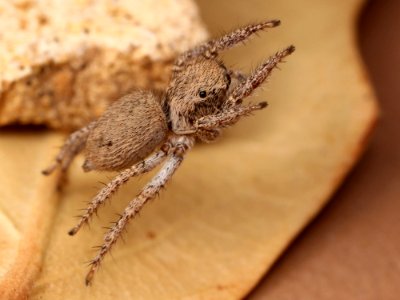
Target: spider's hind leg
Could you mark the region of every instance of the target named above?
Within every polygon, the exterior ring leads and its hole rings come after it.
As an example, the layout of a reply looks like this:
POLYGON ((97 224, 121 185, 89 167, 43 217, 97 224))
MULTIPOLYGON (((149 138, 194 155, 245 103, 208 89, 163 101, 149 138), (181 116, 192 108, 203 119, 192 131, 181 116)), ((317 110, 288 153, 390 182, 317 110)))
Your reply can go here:
POLYGON ((92 215, 96 213, 100 205, 104 203, 108 199, 125 183, 131 178, 148 172, 150 171, 162 162, 165 158, 170 148, 169 143, 165 143, 160 150, 156 152, 146 159, 123 171, 118 175, 114 179, 101 189, 101 190, 92 200, 89 204, 84 213, 80 218, 79 222, 69 231, 69 235, 75 235, 83 225, 88 223, 92 215))
POLYGON ((86 278, 86 285, 90 284, 95 273, 99 267, 102 260, 116 242, 122 233, 125 227, 131 219, 137 215, 146 202, 154 198, 157 194, 171 178, 182 162, 185 154, 194 144, 194 138, 186 136, 175 136, 170 139, 172 146, 169 152, 169 157, 160 170, 142 190, 129 204, 119 219, 109 230, 104 237, 104 242, 95 258, 91 262, 91 266, 86 278))
POLYGON ((75 157, 78 154, 84 149, 90 130, 94 125, 95 123, 93 122, 88 125, 72 133, 67 139, 59 152, 56 157, 54 161, 49 167, 41 172, 45 175, 49 175, 53 172, 59 167, 64 174, 68 168, 75 157))

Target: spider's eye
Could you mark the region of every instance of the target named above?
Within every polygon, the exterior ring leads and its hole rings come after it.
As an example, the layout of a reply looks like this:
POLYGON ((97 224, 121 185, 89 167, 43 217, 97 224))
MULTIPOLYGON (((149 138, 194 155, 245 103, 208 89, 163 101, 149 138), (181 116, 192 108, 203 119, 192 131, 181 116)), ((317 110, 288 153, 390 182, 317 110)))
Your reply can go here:
POLYGON ((206 91, 202 90, 200 90, 199 93, 200 98, 205 98, 207 95, 206 91))

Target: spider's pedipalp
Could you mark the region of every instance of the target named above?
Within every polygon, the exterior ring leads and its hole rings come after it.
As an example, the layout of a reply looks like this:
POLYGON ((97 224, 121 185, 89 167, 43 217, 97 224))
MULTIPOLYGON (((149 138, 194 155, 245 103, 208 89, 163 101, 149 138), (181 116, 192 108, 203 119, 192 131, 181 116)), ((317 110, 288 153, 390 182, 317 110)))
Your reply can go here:
POLYGON ((160 170, 143 189, 129 204, 122 215, 116 223, 106 234, 104 237, 104 242, 95 258, 91 261, 90 268, 85 281, 86 285, 90 284, 95 273, 105 255, 107 254, 118 239, 130 220, 138 214, 140 210, 146 202, 155 197, 155 196, 159 191, 169 180, 181 164, 185 153, 194 145, 194 138, 186 136, 173 136, 170 140, 173 146, 170 151, 171 155, 160 170))
POLYGON ((285 49, 276 53, 276 54, 272 56, 264 63, 257 67, 254 71, 243 83, 236 86, 231 92, 228 96, 225 106, 229 107, 233 106, 239 102, 243 99, 247 97, 261 84, 269 77, 273 69, 277 67, 278 63, 282 62, 283 59, 295 51, 295 47, 292 45, 285 49))
POLYGON ((280 25, 280 20, 269 20, 262 22, 258 23, 241 27, 231 32, 226 34, 219 38, 206 42, 195 47, 185 52, 178 57, 175 63, 175 69, 178 69, 186 63, 186 62, 194 57, 202 55, 207 58, 215 58, 220 51, 228 49, 244 41, 251 36, 251 35, 267 28, 272 28, 280 25))
POLYGON ((68 168, 75 156, 81 152, 85 146, 90 130, 94 125, 94 121, 88 125, 72 133, 68 138, 64 144, 56 157, 54 162, 49 167, 42 171, 42 175, 49 175, 53 172, 60 166, 61 171, 65 172, 68 168))
POLYGON ((241 106, 240 105, 231 107, 226 109, 220 113, 215 115, 211 115, 203 117, 198 120, 195 125, 198 130, 209 130, 217 128, 222 128, 230 126, 236 123, 241 117, 250 115, 254 111, 263 109, 267 106, 267 102, 259 102, 261 103, 251 105, 241 106))
POLYGON ((170 146, 167 142, 161 149, 146 159, 123 171, 104 187, 101 190, 93 199, 89 204, 84 213, 81 217, 78 223, 69 231, 69 235, 73 235, 77 233, 80 228, 85 224, 88 223, 92 215, 97 212, 98 207, 102 204, 108 199, 125 183, 131 178, 150 171, 162 162, 166 156, 169 150, 170 146))

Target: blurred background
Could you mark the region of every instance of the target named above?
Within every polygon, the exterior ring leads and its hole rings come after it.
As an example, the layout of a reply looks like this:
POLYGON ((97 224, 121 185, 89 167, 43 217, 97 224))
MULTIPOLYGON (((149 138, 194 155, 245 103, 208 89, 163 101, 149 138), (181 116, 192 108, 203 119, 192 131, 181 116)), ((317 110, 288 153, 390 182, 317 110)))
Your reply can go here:
MULTIPOLYGON (((373 86, 380 108, 380 117, 365 153, 329 202, 322 211, 290 245, 288 249, 284 250, 286 245, 304 224, 309 221, 311 215, 300 211, 301 218, 293 214, 292 218, 284 218, 286 213, 305 206, 304 202, 296 200, 279 206, 267 201, 259 201, 261 193, 245 193, 241 194, 236 198, 231 198, 237 194, 231 191, 230 195, 226 194, 216 183, 221 178, 226 178, 226 170, 218 176, 214 182, 209 182, 209 173, 213 173, 219 166, 209 170, 195 167, 204 165, 204 157, 212 157, 207 154, 211 152, 215 160, 226 156, 221 144, 221 148, 215 147, 204 148, 200 151, 204 156, 196 161, 196 152, 192 153, 192 170, 196 170, 191 176, 197 184, 193 189, 178 178, 175 184, 170 187, 164 197, 164 201, 158 201, 157 206, 150 206, 147 213, 147 218, 143 217, 136 221, 137 226, 132 226, 130 232, 137 237, 129 240, 137 248, 129 248, 126 244, 118 250, 131 255, 116 254, 117 259, 106 265, 104 274, 116 282, 118 278, 122 278, 117 290, 113 285, 102 284, 107 282, 99 278, 99 283, 95 289, 89 289, 73 288, 77 286, 82 287, 82 280, 81 275, 75 277, 75 272, 65 273, 74 274, 66 285, 62 279, 61 274, 64 268, 59 268, 61 273, 54 267, 56 263, 65 264, 63 258, 74 259, 75 265, 68 265, 65 269, 79 268, 79 272, 84 272, 81 262, 86 257, 89 240, 97 238, 93 231, 84 233, 75 239, 70 239, 65 233, 74 209, 82 206, 79 198, 88 199, 94 190, 82 189, 95 181, 95 177, 84 175, 85 180, 77 179, 80 173, 74 173, 75 185, 71 184, 64 196, 53 230, 51 242, 46 250, 49 254, 45 259, 40 277, 36 281, 33 293, 33 298, 38 299, 63 299, 63 293, 69 295, 66 299, 84 299, 79 293, 90 295, 86 298, 96 298, 95 293, 109 299, 115 299, 115 293, 132 291, 138 293, 135 284, 147 292, 147 283, 145 275, 157 283, 156 293, 163 288, 168 292, 178 287, 177 291, 188 289, 195 290, 201 296, 205 286, 214 288, 218 293, 232 293, 231 298, 235 295, 243 295, 255 281, 264 269, 260 268, 254 268, 258 273, 249 280, 243 280, 249 269, 240 272, 241 268, 251 265, 239 251, 234 252, 242 259, 241 264, 235 263, 231 254, 226 255, 231 244, 236 243, 232 236, 239 240, 241 236, 237 234, 227 235, 228 246, 216 247, 222 245, 219 231, 215 228, 231 229, 231 224, 237 224, 235 216, 246 216, 245 221, 259 218, 255 224, 262 224, 256 227, 243 222, 246 226, 238 232, 249 238, 240 242, 250 240, 254 236, 259 237, 268 242, 259 244, 271 246, 270 253, 261 247, 257 247, 258 255, 253 255, 255 264, 259 266, 261 261, 267 261, 265 267, 266 269, 282 250, 283 253, 273 266, 246 298, 251 300, 270 299, 275 300, 303 299, 334 300, 360 299, 364 300, 375 299, 382 300, 400 299, 400 238, 399 234, 400 222, 400 93, 400 41, 399 37, 400 21, 400 0, 392 0, 371 1, 365 0, 366 3, 358 18, 358 45, 368 73, 368 78, 373 86), (212 248, 219 255, 209 255, 208 259, 212 258, 221 265, 206 263, 199 259, 194 260, 184 255, 178 255, 175 257, 186 259, 194 266, 201 266, 201 268, 191 268, 184 264, 179 265, 162 247, 148 247, 152 243, 160 242, 155 237, 163 236, 164 222, 169 225, 174 224, 171 220, 185 224, 182 220, 186 218, 197 219, 188 213, 190 210, 199 213, 198 220, 211 220, 213 234, 211 241, 217 241, 212 248), (173 268, 167 269, 167 265, 183 269, 178 285, 169 284, 176 279, 170 276, 168 272, 164 272, 164 287, 157 276, 152 276, 157 273, 157 269, 146 268, 146 264, 127 263, 128 256, 133 263, 138 257, 146 262, 147 257, 153 257, 150 249, 161 255, 155 257, 164 263, 163 268, 171 271, 178 278, 178 272, 173 268), (213 195, 224 195, 216 202, 213 197, 202 197, 196 198, 192 196, 202 193, 195 193, 195 188, 202 191, 203 186, 207 186, 207 192, 213 195), (142 267, 151 271, 143 275, 138 271, 121 272, 123 266, 127 270, 132 270, 132 265, 142 267), (283 238, 278 236, 278 243, 270 243, 277 228, 286 233, 283 238), (222 275, 226 276, 224 280, 229 283, 234 282, 235 284, 226 285, 214 284, 215 278, 222 275), (199 274, 208 274, 212 276, 201 278, 208 280, 201 281, 196 280, 199 274), (253 202, 253 206, 249 206, 246 198, 240 195, 248 195, 253 202), (146 249, 144 256, 136 255, 133 251, 144 251, 139 249, 146 249), (164 219, 151 216, 160 216, 157 212, 163 212, 166 217, 164 219), (225 262, 230 269, 226 271, 221 267, 225 262), (153 228, 162 228, 155 236, 153 228), (201 206, 203 210, 193 210, 196 205, 201 206), (78 294, 72 296, 68 293, 72 290, 78 294), (207 281, 212 281, 212 286, 206 286, 207 281), (207 211, 216 212, 212 215, 207 214, 207 211), (235 281, 226 280, 236 276, 235 281), (146 246, 141 247, 138 241, 142 242, 146 246), (241 202, 231 200, 241 198, 241 202), (75 199, 74 203, 66 200, 75 199), (271 225, 268 230, 265 224, 271 225), (247 211, 255 213, 255 217, 251 214, 247 211), (286 225, 293 222, 292 227, 286 225), (47 280, 55 277, 55 281, 47 280), (239 206, 233 207, 232 202, 239 206), (193 199, 187 201, 190 195, 193 199), (223 219, 223 213, 228 217, 223 219), (235 220, 230 223, 225 220, 235 220), (73 251, 73 258, 69 251, 73 251), (224 271, 212 273, 216 270, 224 271), (119 273, 120 277, 113 276, 119 273), (228 203, 230 210, 226 209, 228 203), (152 220, 162 221, 157 223, 152 220), (119 256, 120 262, 116 263, 119 256), (210 269, 208 265, 215 267, 210 269), (260 211, 259 207, 265 209, 260 211), (203 173, 197 170, 202 169, 203 173), (170 204, 175 202, 175 206, 170 204)), ((319 46, 329 44, 327 41, 332 42, 332 36, 322 31, 323 40, 310 31, 318 27, 319 21, 324 20, 324 15, 318 10, 325 5, 333 21, 327 28, 327 32, 333 32, 337 29, 348 25, 339 24, 341 13, 339 4, 348 3, 360 3, 362 0, 354 0, 347 2, 321 0, 309 1, 308 6, 306 1, 299 2, 293 1, 286 1, 286 18, 288 26, 279 31, 269 33, 265 40, 254 40, 250 46, 245 49, 234 49, 227 54, 227 58, 233 59, 235 55, 239 56, 237 51, 243 51, 248 55, 242 59, 249 64, 257 63, 257 55, 261 54, 257 45, 263 45, 264 41, 274 50, 277 44, 287 45, 286 40, 290 27, 292 36, 299 37, 298 32, 306 32, 305 39, 300 40, 311 49, 315 49, 319 46), (299 13, 293 8, 294 3, 308 13, 300 16, 303 18, 297 18, 299 13), (289 20, 296 20, 291 25, 289 20), (305 31, 306 23, 310 26, 305 31)), ((277 6, 284 2, 259 0, 253 2, 227 1, 221 1, 197 0, 202 11, 208 11, 204 16, 205 23, 212 28, 220 28, 219 22, 229 24, 242 24, 242 20, 253 20, 251 13, 255 11, 261 15, 270 15, 275 17, 275 11, 270 8, 269 3, 275 3, 277 6), (233 2, 250 9, 242 9, 237 13, 233 14, 233 2), (268 9, 261 10, 257 5, 250 7, 253 3, 260 3, 268 9)), ((169 231, 167 239, 180 245, 191 246, 187 249, 203 251, 203 247, 197 247, 202 238, 209 237, 209 233, 200 226, 193 229, 176 226, 176 231, 169 231), (182 243, 177 242, 182 237, 191 237, 191 230, 201 238, 188 239, 192 244, 182 239, 182 243), (175 233, 176 240, 170 236, 175 233)), ((256 148, 253 143, 246 144, 247 129, 256 126, 257 118, 249 118, 245 126, 238 127, 231 139, 224 139, 231 145, 235 145, 233 141, 239 141, 243 146, 239 150, 244 149, 249 145, 251 151, 244 150, 240 153, 251 153, 256 148)), ((326 57, 321 56, 323 60, 319 61, 312 54, 309 61, 304 60, 303 67, 311 61, 322 68, 322 79, 327 80, 331 79, 329 71, 335 69, 332 62, 327 61, 326 57)), ((338 80, 339 84, 347 84, 334 100, 335 105, 342 106, 337 100, 341 100, 343 104, 351 103, 343 96, 349 94, 347 90, 353 81, 338 80)), ((289 76, 299 74, 294 72, 290 73, 290 69, 298 70, 297 66, 293 63, 287 65, 283 74, 288 82, 293 82, 289 76)), ((279 85, 285 81, 274 80, 271 84, 277 84, 269 91, 271 96, 275 91, 280 91, 287 85, 279 85)), ((122 209, 125 203, 116 201, 116 206, 106 209, 110 215, 122 209)), ((314 202, 323 200, 314 199, 309 211, 319 210, 321 203, 314 207, 314 202)), ((346 37, 334 40, 332 44, 338 41, 344 45, 350 42, 346 37)), ((279 92, 271 97, 278 104, 274 107, 279 108, 279 92)), ((249 167, 244 164, 244 166, 233 170, 239 170, 248 177, 244 171, 249 167)), ((236 181, 226 181, 225 187, 235 186, 236 181)), ((233 165, 226 158, 221 164, 222 166, 233 165)), ((320 80, 313 86, 323 87, 324 81, 320 80)), ((250 249, 254 253, 253 248, 243 246, 246 255, 250 249)), ((126 192, 126 197, 133 193, 135 186, 131 184, 132 192, 126 192)), ((337 134, 342 137, 336 126, 331 126, 337 134)), ((300 46, 296 55, 304 55, 300 46)), ((186 172, 184 168, 178 176, 184 177, 186 172)), ((303 106, 301 101, 293 101, 296 105, 303 106)), ((302 72, 311 78, 313 74, 309 72, 302 72)), ((100 226, 92 226, 97 230, 102 230, 100 226)), ((298 94, 296 94, 292 99, 299 100, 298 94)), ((168 243, 159 243, 163 246, 169 247, 168 243)), ((321 161, 329 161, 323 155, 321 161)), ((254 180, 254 186, 258 183, 263 181, 254 180)), ((253 177, 246 181, 252 184, 253 177)), ((340 48, 337 43, 332 49, 340 48)), ((352 66, 345 62, 342 66, 352 66)), ((330 113, 336 117, 341 114, 330 113)), ((354 79, 349 72, 349 79, 354 79)), ((281 110, 287 112, 282 105, 281 110)), ((321 165, 322 173, 329 173, 324 171, 321 165)), ((349 159, 354 154, 349 153, 349 159)), ((286 190, 287 184, 281 190, 286 190)), ((333 90, 338 91, 335 85, 333 90)), ((320 105, 326 105, 325 101, 320 105)), ((202 299, 208 299, 205 295, 202 299)), ((353 99, 350 94, 349 100, 353 99)), ((182 246, 183 251, 187 248, 182 246)), ((329 144, 327 148, 332 149, 329 144)), ((291 89, 287 89, 289 94, 291 89)), ((247 137, 247 141, 252 139, 247 137)), ((238 151, 234 155, 239 155, 238 151)), ((98 238, 102 238, 99 233, 98 238)))
POLYGON ((296 240, 275 265, 254 291, 249 295, 248 299, 389 299, 400 299, 400 137, 400 0, 384 0, 382 1, 368 1, 359 17, 359 46, 377 96, 381 111, 379 120, 369 146, 364 155, 335 196, 320 214, 296 240))

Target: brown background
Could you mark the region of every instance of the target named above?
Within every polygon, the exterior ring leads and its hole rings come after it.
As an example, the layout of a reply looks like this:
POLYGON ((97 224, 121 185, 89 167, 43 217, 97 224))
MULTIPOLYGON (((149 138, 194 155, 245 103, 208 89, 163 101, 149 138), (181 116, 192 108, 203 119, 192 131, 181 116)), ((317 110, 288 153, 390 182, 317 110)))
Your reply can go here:
POLYGON ((381 117, 366 153, 336 195, 324 210, 310 225, 281 258, 270 272, 247 299, 353 299, 400 299, 400 117, 400 1, 396 0, 370 1, 366 6, 360 18, 360 31, 359 44, 381 107, 381 117))

